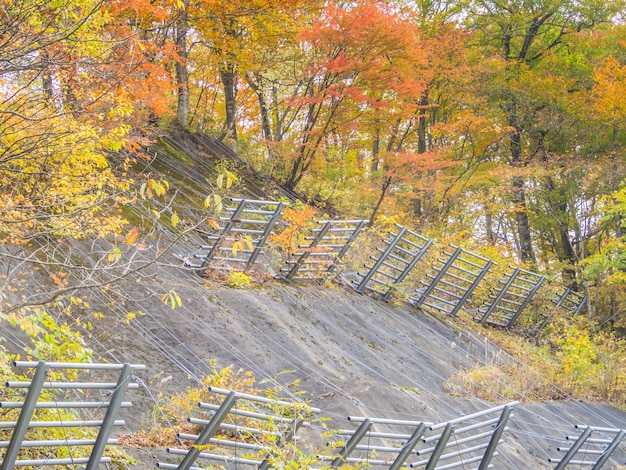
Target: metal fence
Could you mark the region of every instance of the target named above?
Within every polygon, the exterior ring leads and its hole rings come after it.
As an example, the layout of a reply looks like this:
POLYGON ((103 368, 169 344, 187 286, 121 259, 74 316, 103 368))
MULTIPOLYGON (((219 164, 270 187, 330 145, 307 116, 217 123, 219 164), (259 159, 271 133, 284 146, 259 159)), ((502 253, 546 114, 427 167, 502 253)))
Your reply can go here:
POLYGON ((384 301, 388 300, 392 293, 411 271, 433 243, 432 241, 402 226, 397 225, 398 232, 389 232, 387 238, 383 239, 383 247, 375 247, 379 255, 369 257, 374 262, 365 266, 369 271, 358 273, 359 280, 352 282, 353 287, 357 292, 362 293, 366 290, 379 294, 384 301))
POLYGON ((500 285, 494 294, 489 296, 491 300, 477 310, 482 315, 476 319, 481 323, 508 328, 513 327, 540 287, 545 280, 544 276, 524 270, 520 268, 513 268, 513 271, 503 279, 499 281, 500 285))
POLYGON ((330 221, 320 221, 316 223, 323 226, 318 229, 314 229, 311 235, 304 239, 310 243, 298 246, 302 251, 292 254, 285 267, 281 269, 285 278, 291 279, 314 280, 320 280, 337 269, 337 264, 343 257, 369 221, 365 220, 334 220, 330 221))
POLYGON ((120 409, 130 407, 132 403, 123 401, 126 389, 137 388, 137 384, 130 382, 133 372, 146 369, 144 365, 131 365, 36 362, 16 361, 14 367, 35 371, 30 381, 10 381, 6 383, 9 392, 14 390, 13 399, 0 402, 0 409, 19 411, 16 421, 0 421, 0 429, 8 429, 12 432, 10 440, 0 441, 0 448, 6 448, 0 469, 9 470, 15 467, 82 465, 88 470, 96 469, 100 463, 109 463, 112 459, 102 456, 106 446, 116 444, 118 440, 110 438, 112 428, 125 424, 116 418, 120 409), (98 371, 116 372, 118 376, 117 382, 83 382, 68 380, 67 376, 78 377, 78 372, 86 372, 92 380, 98 371), (89 396, 96 391, 100 394, 95 401, 88 401, 89 396), (47 419, 42 419, 38 415, 41 410, 48 410, 47 419), (55 435, 62 435, 64 439, 50 439, 55 435), (28 430, 36 431, 34 439, 28 430), (53 421, 49 416, 58 416, 53 421), (54 457, 60 454, 68 457, 54 457), (83 417, 90 416, 90 420, 83 417))
POLYGON ((412 468, 439 469, 466 468, 467 465, 478 463, 479 470, 491 468, 490 463, 493 458, 498 455, 496 448, 502 441, 502 437, 513 408, 517 406, 519 402, 514 402, 436 424, 417 421, 382 419, 359 417, 347 417, 352 422, 361 423, 357 430, 339 430, 334 433, 337 439, 347 439, 336 457, 323 457, 334 466, 339 466, 345 463, 395 470, 408 466, 412 468), (377 425, 385 425, 385 431, 376 431, 372 429, 377 425), (401 426, 400 432, 389 432, 390 428, 396 429, 401 426))
MULTIPOLYGON (((478 469, 492 468, 490 462, 498 455, 497 446, 501 443, 512 410, 519 403, 514 402, 436 424, 424 421, 358 417, 353 416, 346 418, 359 426, 356 430, 326 429, 324 434, 332 439, 325 447, 330 451, 323 455, 312 456, 324 467, 338 467, 348 464, 364 467, 396 470, 408 467, 424 467, 430 469, 466 468, 467 464, 478 463, 478 469), (421 459, 411 463, 416 457, 421 459)), ((312 408, 300 402, 285 401, 211 387, 210 392, 223 396, 223 400, 213 403, 198 403, 198 417, 191 417, 188 421, 199 428, 198 434, 179 433, 176 437, 190 442, 189 448, 170 448, 166 451, 171 455, 181 456, 182 460, 177 464, 159 462, 156 467, 173 470, 188 470, 215 462, 225 466, 251 466, 260 469, 272 468, 272 459, 284 446, 298 441, 298 430, 311 427, 309 420, 312 415, 321 413, 319 409, 312 408)), ((306 450, 302 449, 302 455, 306 456, 306 450)))
POLYGON ((420 281, 421 286, 414 292, 418 295, 409 298, 414 305, 419 308, 425 306, 438 310, 453 317, 463 307, 481 281, 489 271, 494 262, 456 246, 450 245, 453 251, 443 251, 443 257, 437 259, 436 263, 426 275, 427 281, 420 281))
POLYGON ((562 458, 550 458, 549 462, 557 464, 554 470, 563 470, 569 465, 579 468, 586 467, 591 467, 592 470, 598 470, 604 466, 624 438, 626 431, 623 429, 596 427, 581 425, 577 425, 575 428, 582 431, 578 436, 567 436, 564 438, 568 441, 565 446, 557 448, 557 451, 565 453, 562 458))
POLYGON ((312 408, 301 402, 272 399, 245 393, 210 387, 209 392, 224 397, 220 404, 198 403, 198 416, 187 419, 200 430, 198 434, 178 433, 176 437, 192 442, 190 449, 172 448, 166 449, 169 454, 184 457, 179 464, 158 462, 157 468, 187 470, 209 462, 220 462, 226 465, 251 465, 261 469, 270 468, 270 460, 275 452, 288 443, 294 441, 298 430, 309 425, 306 419, 313 413, 320 413, 318 409, 312 408))
POLYGON ((284 202, 242 199, 230 199, 231 203, 237 204, 224 209, 227 215, 219 218, 221 226, 213 231, 215 233, 205 236, 208 244, 201 247, 204 251, 186 259, 187 266, 199 269, 205 269, 211 264, 211 269, 248 269, 255 263, 274 227, 279 220, 286 205, 284 202))

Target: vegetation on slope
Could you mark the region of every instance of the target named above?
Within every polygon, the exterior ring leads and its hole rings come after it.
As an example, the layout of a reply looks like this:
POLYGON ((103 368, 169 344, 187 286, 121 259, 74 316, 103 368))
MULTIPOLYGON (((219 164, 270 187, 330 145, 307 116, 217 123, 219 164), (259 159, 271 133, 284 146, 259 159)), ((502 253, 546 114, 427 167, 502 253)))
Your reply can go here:
MULTIPOLYGON (((48 321, 76 309, 91 310, 80 297, 81 289, 112 290, 117 280, 147 272, 155 263, 165 262, 168 249, 210 220, 235 172, 223 167, 221 180, 212 179, 194 219, 181 218, 173 203, 178 194, 152 165, 149 145, 171 125, 213 135, 238 151, 247 164, 322 207, 345 215, 404 223, 443 243, 451 242, 540 271, 589 297, 582 317, 555 324, 532 353, 520 348, 520 354, 571 393, 624 405, 626 310, 625 239, 626 46, 624 42, 624 4, 618 0, 601 3, 564 1, 352 2, 195 1, 7 0, 0 10, 0 238, 2 254, 1 318, 43 335, 32 353, 34 357, 72 359, 75 352, 63 350, 55 337, 66 330, 48 321), (170 239, 157 237, 165 225, 176 234, 170 239)), ((467 371, 450 387, 455 389, 474 373, 481 382, 491 371, 467 371)), ((243 275, 229 280, 234 287, 245 287, 248 280, 243 275)), ((181 301, 172 290, 163 300, 174 307, 181 301)))

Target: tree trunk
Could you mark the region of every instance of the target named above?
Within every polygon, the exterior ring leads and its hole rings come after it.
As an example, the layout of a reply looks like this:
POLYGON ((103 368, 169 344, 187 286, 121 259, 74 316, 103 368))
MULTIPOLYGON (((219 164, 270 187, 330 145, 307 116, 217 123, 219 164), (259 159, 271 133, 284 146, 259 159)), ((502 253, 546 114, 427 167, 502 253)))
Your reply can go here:
POLYGON ((383 183, 381 189, 381 194, 373 210, 372 214, 370 218, 370 226, 373 226, 376 218, 385 196, 392 182, 392 178, 390 175, 383 183))
MULTIPOLYGON (((271 123, 269 115, 269 108, 265 96, 260 77, 246 74, 246 81, 250 88, 254 91, 257 96, 259 107, 263 137, 266 141, 270 142, 274 140, 273 136, 271 123)), ((272 153, 270 148, 270 154, 272 153)))
MULTIPOLYGON (((520 176, 513 177, 513 196, 512 201, 514 206, 521 261, 529 264, 534 267, 536 266, 536 260, 533 249, 531 231, 525 195, 524 179, 520 176)), ((521 128, 517 121, 517 114, 514 104, 509 112, 508 123, 513 129, 510 133, 510 154, 511 158, 510 162, 513 167, 522 167, 523 163, 522 159, 521 128)))
POLYGON ((187 11, 188 1, 184 1, 184 8, 180 9, 176 27, 176 39, 178 59, 175 64, 175 68, 177 84, 177 108, 176 119, 179 126, 186 129, 188 125, 189 107, 189 98, 188 61, 187 36, 188 30, 188 15, 187 11))
MULTIPOLYGON (((620 170, 617 155, 618 125, 614 124, 613 126, 612 139, 611 161, 612 167, 612 175, 611 188, 613 192, 619 191, 620 179, 620 170)), ((622 222, 623 222, 622 217, 618 212, 614 216, 614 221, 616 238, 620 239, 624 235, 623 231, 622 222)))
POLYGON ((486 235, 486 240, 489 245, 495 245, 495 237, 493 229, 493 217, 491 211, 486 207, 485 217, 486 235))
POLYGON ((557 201, 551 204, 557 217, 559 240, 559 246, 557 250, 557 254, 559 261, 567 263, 563 268, 562 273, 562 277, 564 285, 577 292, 579 288, 577 281, 575 265, 579 262, 570 239, 568 219, 570 218, 565 192, 562 187, 558 188, 552 177, 548 176, 546 180, 546 188, 552 193, 556 193, 557 201))
POLYGON ((427 144, 426 139, 427 120, 426 109, 429 103, 428 91, 426 91, 423 96, 419 103, 420 109, 420 114, 418 120, 418 154, 422 154, 426 152, 427 148, 427 144))
POLYGON ((225 126, 225 136, 230 138, 232 142, 232 148, 236 153, 238 150, 238 139, 236 121, 237 77, 236 65, 229 63, 220 69, 220 75, 224 91, 225 103, 225 113, 226 117, 225 126))
POLYGON ((56 107, 55 99, 54 98, 53 81, 51 64, 51 60, 47 49, 43 48, 42 51, 42 64, 43 70, 41 78, 42 80, 42 87, 46 99, 52 107, 56 107))

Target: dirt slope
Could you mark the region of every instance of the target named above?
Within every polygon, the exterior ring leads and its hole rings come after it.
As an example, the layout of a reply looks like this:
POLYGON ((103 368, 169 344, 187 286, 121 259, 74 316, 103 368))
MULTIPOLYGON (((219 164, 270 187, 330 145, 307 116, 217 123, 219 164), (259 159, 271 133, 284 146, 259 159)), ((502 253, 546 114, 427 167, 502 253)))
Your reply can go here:
MULTIPOLYGON (((147 364, 148 370, 138 376, 144 387, 129 396, 135 407, 125 415, 131 431, 148 428, 154 423, 155 409, 161 398, 197 385, 210 370, 209 361, 216 360, 218 365, 251 371, 258 380, 275 377, 283 385, 299 378, 306 398, 329 419, 329 428, 348 428, 347 415, 440 422, 495 406, 474 397, 453 397, 441 387, 445 380, 460 369, 512 360, 507 354, 476 333, 461 331, 451 319, 434 317, 404 304, 388 304, 369 296, 357 294, 337 279, 333 287, 293 285, 273 279, 259 267, 256 274, 263 285, 243 290, 231 289, 186 270, 174 253, 167 258, 171 265, 163 264, 115 288, 116 296, 110 290, 94 289, 88 299, 93 308, 106 312, 105 320, 95 321, 88 344, 95 352, 95 360, 147 364), (173 288, 182 298, 182 306, 171 310, 160 298, 173 288), (128 311, 143 313, 127 323, 128 311), (280 375, 290 369, 294 373, 280 375)), ((626 414, 610 407, 570 401, 550 403, 523 403, 516 410, 494 463, 496 469, 555 468, 547 459, 559 455, 555 448, 564 444, 564 436, 574 434, 574 423, 626 429, 626 414)), ((248 182, 240 196, 255 198, 276 198, 285 195, 275 183, 251 171, 224 147, 206 137, 180 134, 155 146, 156 159, 149 170, 161 172, 179 193, 191 216, 202 207, 201 200, 209 190, 205 185, 215 177, 214 163, 221 158, 231 159, 248 182)), ((163 449, 130 450, 140 462, 133 468, 153 468, 156 461, 180 461, 165 454, 163 449)), ((189 237, 177 246, 177 253, 185 254, 197 249, 200 238, 189 237)), ((622 446, 605 468, 626 464, 626 456, 622 446)))
MULTIPOLYGON (((149 364, 148 377, 142 377, 152 394, 179 392, 187 385, 197 386, 197 378, 209 373, 209 361, 214 358, 219 365, 252 371, 259 380, 276 376, 287 369, 296 371, 277 380, 287 383, 298 377, 308 400, 331 419, 330 428, 347 428, 347 415, 440 422, 497 405, 472 398, 454 398, 442 389, 442 382, 460 368, 506 360, 506 354, 483 339, 464 333, 446 321, 418 312, 409 306, 393 306, 348 290, 281 285, 245 290, 206 288, 200 283, 177 286, 184 303, 180 309, 170 310, 154 295, 138 305, 146 314, 127 325, 122 317, 96 326, 96 336, 107 350, 101 352, 118 360, 149 364)), ((564 445, 564 436, 574 433, 573 424, 588 424, 606 427, 625 427, 626 415, 610 407, 573 402, 523 404, 516 410, 495 468, 509 469, 548 468, 547 457, 557 457, 556 447, 564 445)), ((133 399, 137 410, 149 411, 154 404, 151 397, 141 395, 133 399)), ((154 450, 142 455, 148 469, 152 464, 151 459, 168 460, 162 451, 154 450)), ((626 457, 618 450, 611 464, 615 466, 626 457)), ((142 286, 139 293, 157 290, 156 286, 142 286)))

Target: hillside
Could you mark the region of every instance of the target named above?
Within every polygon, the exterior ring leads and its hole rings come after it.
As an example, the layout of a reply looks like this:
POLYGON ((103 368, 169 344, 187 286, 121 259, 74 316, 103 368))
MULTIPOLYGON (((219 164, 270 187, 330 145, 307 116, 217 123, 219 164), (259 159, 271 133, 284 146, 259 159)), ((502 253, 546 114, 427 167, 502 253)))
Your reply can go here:
MULTIPOLYGON (((496 404, 478 398, 461 389, 452 395, 442 385, 457 372, 485 365, 498 366, 517 363, 514 358, 472 329, 451 318, 418 310, 398 298, 394 303, 385 303, 375 296, 357 294, 340 276, 332 284, 294 283, 272 279, 281 262, 267 253, 252 271, 253 285, 245 289, 228 288, 221 270, 201 276, 182 261, 200 248, 203 232, 193 228, 181 239, 164 223, 151 238, 156 248, 175 243, 158 263, 115 284, 112 289, 92 288, 84 295, 91 308, 72 312, 73 318, 84 324, 95 310, 105 313, 104 320, 93 321, 93 330, 85 330, 87 345, 95 351, 94 360, 147 364, 147 372, 138 374, 142 387, 130 395, 134 407, 127 417, 129 433, 154 427, 157 405, 173 395, 199 385, 215 366, 252 372, 261 389, 265 379, 274 379, 283 386, 281 396, 295 398, 289 384, 298 379, 304 398, 331 420, 327 424, 330 429, 349 428, 346 416, 442 422, 510 401, 503 396, 496 404), (182 303, 174 309, 162 300, 173 289, 182 303), (129 320, 128 312, 138 312, 129 320)), ((626 414, 606 405, 585 403, 572 397, 561 401, 537 402, 532 390, 516 390, 525 401, 516 408, 493 468, 503 469, 554 468, 547 459, 560 456, 556 449, 564 444, 564 437, 573 433, 576 424, 623 429, 626 425, 626 414)), ((212 190, 209 186, 217 175, 215 163, 227 159, 240 176, 239 196, 251 198, 286 198, 293 201, 297 196, 283 192, 278 185, 246 168, 224 145, 205 136, 182 133, 160 140, 150 151, 154 158, 149 165, 152 178, 166 178, 177 197, 177 207, 182 220, 190 220, 202 211, 202 199, 212 190)), ((156 462, 179 462, 160 448, 127 449, 138 461, 132 468, 153 468, 156 462)), ((623 443, 604 468, 615 468, 626 463, 623 443)), ((537 370, 527 370, 531 382, 544 380, 537 370)), ((19 344, 18 336, 5 329, 13 349, 19 344)), ((138 255, 150 259, 151 248, 138 255)), ((554 397, 565 395, 555 387, 554 397)), ((306 448, 317 442, 303 443, 306 448)))

